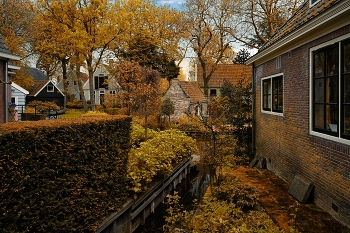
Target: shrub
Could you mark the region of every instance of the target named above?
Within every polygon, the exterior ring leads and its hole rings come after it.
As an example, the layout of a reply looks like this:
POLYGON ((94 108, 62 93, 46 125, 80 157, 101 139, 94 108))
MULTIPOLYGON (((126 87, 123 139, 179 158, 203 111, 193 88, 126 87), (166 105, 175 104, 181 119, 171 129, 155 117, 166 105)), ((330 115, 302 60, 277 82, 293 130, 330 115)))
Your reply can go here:
POLYGON ((4 233, 11 232, 95 232, 96 229, 109 214, 118 210, 124 203, 128 194, 126 187, 127 155, 129 150, 130 118, 109 115, 101 117, 92 117, 61 119, 53 121, 46 120, 34 122, 25 122, 7 123, 0 126, 0 213, 0 228, 4 233))
POLYGON ((136 193, 146 190, 149 184, 157 178, 160 178, 164 177, 172 171, 174 165, 190 155, 196 151, 196 141, 178 130, 168 130, 159 132, 152 138, 146 141, 140 143, 140 147, 131 149, 129 153, 128 170, 129 189, 136 193))
POLYGON ((83 104, 81 100, 74 99, 71 101, 66 103, 66 107, 70 109, 81 109, 83 108, 83 104))

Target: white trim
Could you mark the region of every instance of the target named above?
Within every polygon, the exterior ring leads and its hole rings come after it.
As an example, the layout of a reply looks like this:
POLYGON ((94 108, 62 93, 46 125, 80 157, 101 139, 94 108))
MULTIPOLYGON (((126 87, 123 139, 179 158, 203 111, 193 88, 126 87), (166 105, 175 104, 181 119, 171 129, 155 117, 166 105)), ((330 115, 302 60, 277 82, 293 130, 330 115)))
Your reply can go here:
POLYGON ((20 56, 12 54, 1 52, 0 53, 0 58, 5 58, 13 60, 20 60, 21 58, 20 56))
POLYGON ((49 84, 47 84, 46 87, 46 91, 49 92, 54 92, 55 88, 55 85, 54 87, 53 83, 49 84), (48 87, 53 87, 52 88, 52 91, 51 88, 50 89, 50 91, 48 87))
POLYGON ((50 81, 51 83, 54 87, 56 87, 57 90, 64 96, 65 96, 59 88, 50 80, 49 79, 45 85, 43 85, 43 87, 36 93, 35 93, 34 97, 35 97, 47 86, 50 81))
POLYGON ((260 83, 260 91, 261 97, 260 95, 261 103, 260 102, 261 113, 271 114, 269 115, 283 116, 284 112, 284 77, 284 72, 268 76, 261 78, 260 83), (272 78, 276 77, 280 77, 278 76, 282 76, 283 86, 283 106, 282 113, 280 112, 276 112, 272 111, 272 78), (267 79, 271 79, 271 110, 269 111, 263 109, 263 81, 267 79))
POLYGON ((8 63, 8 68, 11 69, 16 70, 20 70, 20 66, 18 66, 11 64, 13 65, 9 64, 8 63))
POLYGON ((309 6, 310 8, 314 6, 319 2, 322 0, 317 0, 313 3, 312 4, 312 0, 309 0, 309 6))
POLYGON ((341 82, 341 77, 342 73, 341 72, 342 68, 341 57, 341 42, 345 40, 350 39, 350 33, 347 34, 339 37, 318 45, 311 48, 310 47, 309 54, 309 91, 309 134, 323 138, 329 140, 347 144, 350 145, 350 140, 341 137, 341 129, 342 128, 338 127, 338 136, 334 136, 319 132, 313 131, 313 90, 313 52, 325 47, 330 46, 338 42, 338 54, 339 58, 338 71, 338 108, 338 126, 342 125, 341 124, 341 96, 340 94, 342 89, 341 82))
POLYGON ((12 82, 11 86, 12 84, 12 87, 16 88, 16 89, 24 94, 28 95, 30 93, 25 89, 23 88, 16 84, 17 83, 12 82))

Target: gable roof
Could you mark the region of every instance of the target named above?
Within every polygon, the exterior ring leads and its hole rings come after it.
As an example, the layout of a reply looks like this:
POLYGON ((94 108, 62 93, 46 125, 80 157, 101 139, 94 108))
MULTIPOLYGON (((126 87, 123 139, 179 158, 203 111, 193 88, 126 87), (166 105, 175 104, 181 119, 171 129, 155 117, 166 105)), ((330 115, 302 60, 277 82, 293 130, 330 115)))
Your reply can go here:
POLYGON ((64 95, 54 83, 50 80, 44 81, 40 80, 36 80, 29 89, 29 96, 36 96, 38 94, 50 83, 64 96, 64 95))
MULTIPOLYGON (((208 86, 211 87, 222 87, 224 81, 228 81, 234 84, 238 84, 238 80, 243 80, 244 84, 249 82, 251 80, 252 74, 252 70, 251 66, 249 66, 241 64, 220 64, 216 66, 216 69, 210 79, 209 82, 208 86)), ((197 80, 198 82, 200 87, 204 87, 204 82, 202 76, 202 70, 200 66, 197 66, 197 80)))
POLYGON ((287 20, 265 44, 259 49, 258 53, 248 59, 247 64, 253 64, 258 65, 273 58, 285 53, 321 37, 347 25, 349 25, 350 19, 350 1, 346 0, 321 0, 313 5, 310 5, 309 0, 306 0, 299 8, 291 18, 287 20))
POLYGON ((26 94, 26 95, 30 93, 25 89, 16 84, 17 83, 12 82, 11 85, 12 87, 16 88, 16 89, 24 94, 26 94))
POLYGON ((299 8, 294 15, 285 22, 275 33, 263 46, 261 49, 263 49, 269 46, 280 39, 285 35, 294 30, 300 27, 320 14, 325 11, 337 2, 342 1, 340 0, 328 0, 326 1, 322 0, 318 2, 310 7, 310 3, 308 2, 311 0, 306 0, 299 8))
POLYGON ((47 83, 48 78, 43 71, 40 70, 36 68, 32 67, 25 67, 24 69, 25 73, 33 77, 34 81, 38 81, 42 80, 41 81, 45 80, 47 83))
POLYGON ((178 83, 181 88, 187 96, 188 97, 189 97, 191 102, 201 102, 206 100, 206 98, 204 95, 197 82, 191 81, 178 81, 178 83))

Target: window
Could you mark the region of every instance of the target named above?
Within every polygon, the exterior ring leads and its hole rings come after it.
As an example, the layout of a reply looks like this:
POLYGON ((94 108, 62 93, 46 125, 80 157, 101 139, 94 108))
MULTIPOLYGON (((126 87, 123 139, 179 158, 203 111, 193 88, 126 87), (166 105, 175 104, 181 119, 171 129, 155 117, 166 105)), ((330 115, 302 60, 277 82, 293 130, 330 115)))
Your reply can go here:
POLYGON ((281 56, 278 56, 276 59, 276 67, 277 69, 281 68, 281 56))
POLYGON ((54 92, 54 86, 52 84, 48 84, 47 87, 47 92, 54 92))
POLYGON ((103 75, 104 74, 99 74, 99 76, 95 76, 94 79, 95 89, 99 89, 103 88, 104 89, 108 89, 108 81, 107 83, 108 77, 103 75))
POLYGON ((212 98, 217 96, 217 90, 215 89, 210 89, 210 97, 212 98))
POLYGON ((283 113, 283 76, 280 74, 273 76, 262 79, 262 107, 263 111, 266 111, 279 113, 283 113))
POLYGON ((341 41, 325 47, 316 49, 312 51, 312 81, 311 79, 312 85, 312 104, 311 108, 312 112, 312 131, 340 138, 350 139, 350 40, 345 41, 341 41))

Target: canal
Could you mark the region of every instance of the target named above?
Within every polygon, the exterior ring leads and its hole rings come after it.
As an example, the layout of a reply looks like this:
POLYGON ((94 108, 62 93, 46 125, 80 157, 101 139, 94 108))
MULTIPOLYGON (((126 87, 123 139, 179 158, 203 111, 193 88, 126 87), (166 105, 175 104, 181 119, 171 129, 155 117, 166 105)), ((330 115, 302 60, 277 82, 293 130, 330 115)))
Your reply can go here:
MULTIPOLYGON (((206 165, 202 163, 198 163, 194 172, 191 173, 188 178, 179 183, 175 190, 173 190, 172 195, 174 191, 178 191, 179 196, 181 196, 181 203, 187 211, 191 210, 195 207, 194 200, 201 201, 209 185, 210 179, 210 175, 209 170, 206 165)), ((165 223, 166 208, 166 204, 160 203, 155 209, 154 213, 150 214, 147 218, 144 225, 140 225, 133 233, 150 233, 148 232, 157 233, 163 233, 163 226, 165 223)))

